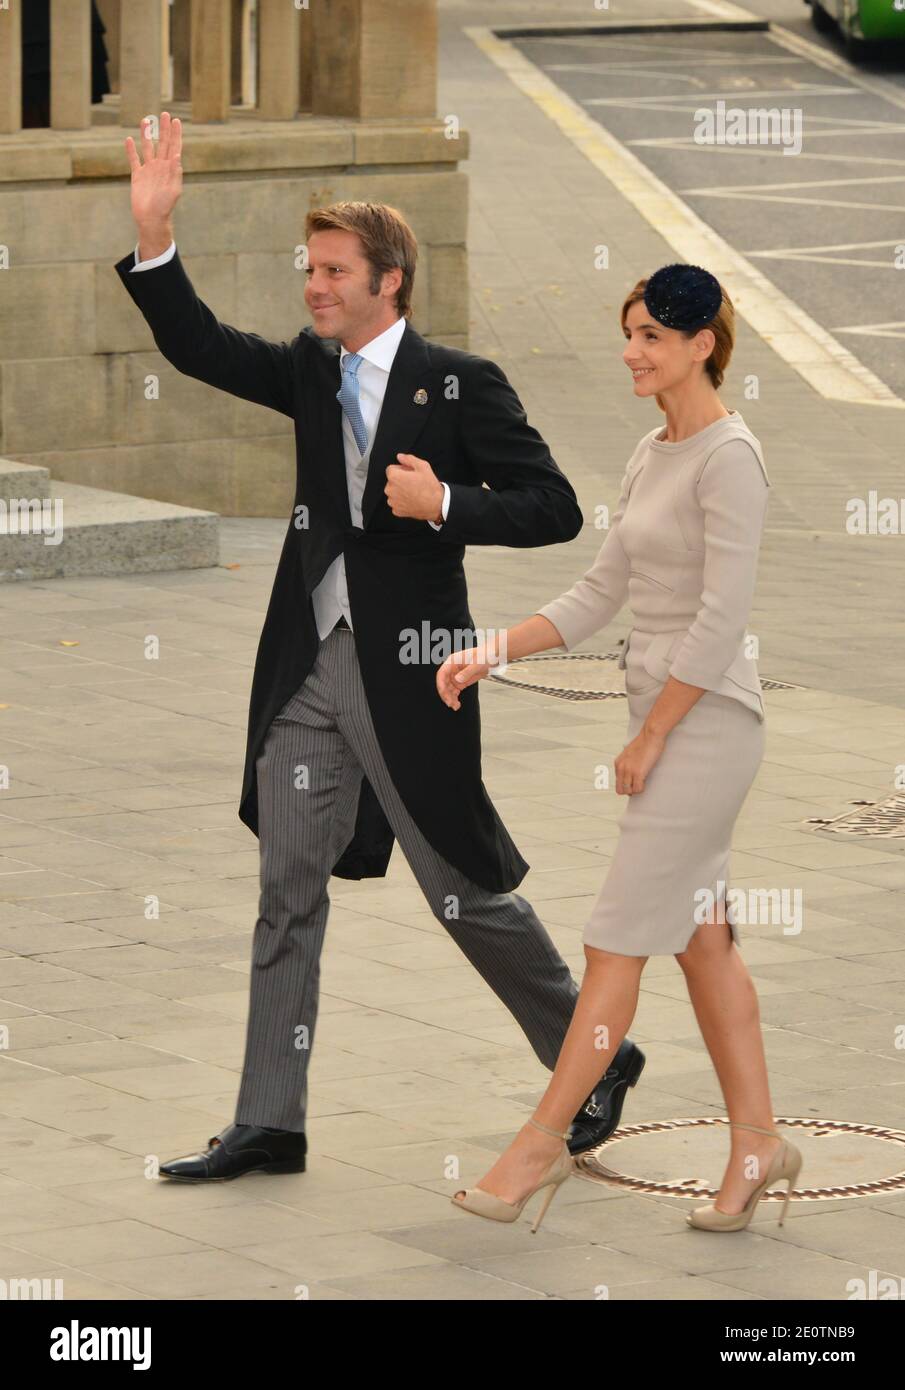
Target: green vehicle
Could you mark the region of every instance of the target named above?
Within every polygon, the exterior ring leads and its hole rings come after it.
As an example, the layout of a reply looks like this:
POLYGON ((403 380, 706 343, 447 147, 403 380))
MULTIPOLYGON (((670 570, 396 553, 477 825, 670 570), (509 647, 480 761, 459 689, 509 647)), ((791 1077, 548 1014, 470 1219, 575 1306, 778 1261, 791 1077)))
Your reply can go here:
POLYGON ((813 25, 820 32, 826 32, 837 26, 849 57, 856 58, 863 55, 868 44, 884 40, 905 41, 905 0, 807 0, 811 5, 813 25))

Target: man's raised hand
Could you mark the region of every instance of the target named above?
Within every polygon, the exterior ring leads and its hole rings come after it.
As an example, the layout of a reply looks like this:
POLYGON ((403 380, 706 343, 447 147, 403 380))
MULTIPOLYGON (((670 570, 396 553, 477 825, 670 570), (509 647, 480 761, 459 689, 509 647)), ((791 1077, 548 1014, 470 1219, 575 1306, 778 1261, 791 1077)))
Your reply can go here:
POLYGON ((131 203, 132 213, 140 234, 139 254, 141 259, 149 259, 165 250, 172 239, 171 214, 182 192, 182 167, 181 163, 182 133, 181 121, 164 111, 161 116, 157 154, 150 134, 151 123, 147 117, 141 122, 141 158, 131 136, 124 141, 131 169, 131 203))

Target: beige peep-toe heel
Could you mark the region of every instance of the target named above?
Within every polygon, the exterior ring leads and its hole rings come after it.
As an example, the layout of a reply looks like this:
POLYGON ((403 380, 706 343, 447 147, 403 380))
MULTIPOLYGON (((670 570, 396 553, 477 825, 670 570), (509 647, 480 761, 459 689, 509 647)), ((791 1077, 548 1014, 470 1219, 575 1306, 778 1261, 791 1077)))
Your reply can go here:
POLYGON ((745 1128, 763 1134, 782 1138, 781 1145, 774 1155, 765 1178, 751 1193, 740 1213, 723 1213, 712 1204, 694 1210, 687 1215, 687 1223, 694 1228, 715 1231, 736 1231, 747 1227, 759 1201, 771 1184, 785 1179, 788 1184, 779 1220, 780 1225, 784 1224, 787 1207, 802 1166, 802 1156, 797 1147, 773 1130, 768 1130, 752 1125, 731 1122, 730 1127, 745 1128))
MULTIPOLYGON (((519 1218, 527 1203, 537 1192, 545 1189, 545 1195, 531 1229, 532 1233, 536 1232, 559 1187, 573 1172, 573 1159, 565 1143, 563 1149, 534 1187, 516 1203, 510 1203, 496 1195, 477 1187, 462 1190, 451 1198, 454 1205, 474 1214, 499 1222, 512 1222, 519 1218)), ((569 1132, 560 1133, 531 1118, 528 1122, 536 1128, 552 1136, 568 1140, 569 1132)))

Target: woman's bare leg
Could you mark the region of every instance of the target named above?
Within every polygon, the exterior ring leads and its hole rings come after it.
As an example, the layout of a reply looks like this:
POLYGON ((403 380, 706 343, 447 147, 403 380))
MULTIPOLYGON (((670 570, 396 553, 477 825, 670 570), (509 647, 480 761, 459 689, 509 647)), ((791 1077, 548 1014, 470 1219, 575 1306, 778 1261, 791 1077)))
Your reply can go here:
MULTIPOLYGON (((675 956, 685 975, 689 994, 703 1038, 715 1068, 730 1120, 771 1130, 775 1128, 760 1021, 758 1000, 753 981, 724 920, 700 926, 685 952, 675 956)), ((781 1141, 746 1129, 730 1129, 730 1157, 716 1203, 719 1211, 740 1212, 754 1186, 760 1181, 781 1141)))
MULTIPOLYGON (((571 1022, 550 1081, 534 1116, 540 1123, 565 1134, 577 1110, 596 1085, 628 1031, 636 1011, 641 974, 647 957, 627 957, 585 946, 586 970, 571 1022)), ((562 1140, 547 1135, 526 1124, 477 1186, 514 1203, 531 1190, 562 1148, 562 1140)))

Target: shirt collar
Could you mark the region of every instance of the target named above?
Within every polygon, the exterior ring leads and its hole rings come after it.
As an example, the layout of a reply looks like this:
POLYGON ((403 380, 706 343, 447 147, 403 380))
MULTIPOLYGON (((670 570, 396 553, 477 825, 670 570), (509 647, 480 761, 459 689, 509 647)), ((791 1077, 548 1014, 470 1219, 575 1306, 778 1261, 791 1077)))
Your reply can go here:
MULTIPOLYGON (((406 318, 400 317, 385 331, 357 350, 363 359, 387 372, 391 369, 398 347, 406 326, 406 318)), ((340 358, 341 366, 348 353, 348 349, 341 348, 340 358)))

